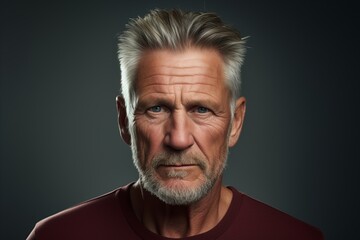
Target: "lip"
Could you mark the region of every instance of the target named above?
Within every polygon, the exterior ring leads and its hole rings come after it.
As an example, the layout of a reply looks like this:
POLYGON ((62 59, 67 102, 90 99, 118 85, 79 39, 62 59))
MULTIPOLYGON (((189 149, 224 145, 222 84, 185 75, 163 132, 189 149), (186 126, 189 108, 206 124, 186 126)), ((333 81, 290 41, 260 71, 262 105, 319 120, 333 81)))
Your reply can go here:
POLYGON ((195 164, 184 164, 180 165, 161 165, 158 167, 173 168, 181 168, 194 167, 198 165, 195 164))

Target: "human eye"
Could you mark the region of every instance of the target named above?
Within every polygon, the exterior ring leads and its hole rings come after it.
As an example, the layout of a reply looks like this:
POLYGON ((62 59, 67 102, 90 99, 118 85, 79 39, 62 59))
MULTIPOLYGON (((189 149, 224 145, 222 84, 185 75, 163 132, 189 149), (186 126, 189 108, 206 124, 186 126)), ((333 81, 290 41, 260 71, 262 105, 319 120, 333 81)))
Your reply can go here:
POLYGON ((211 116, 213 112, 210 108, 200 105, 196 106, 194 106, 191 111, 194 117, 199 118, 207 118, 211 116))
POLYGON ((158 113, 162 111, 163 109, 161 106, 157 105, 158 106, 153 106, 148 109, 148 111, 155 113, 158 113))
POLYGON ((195 112, 197 113, 204 114, 209 112, 210 110, 207 108, 202 106, 198 106, 197 108, 196 106, 195 112))

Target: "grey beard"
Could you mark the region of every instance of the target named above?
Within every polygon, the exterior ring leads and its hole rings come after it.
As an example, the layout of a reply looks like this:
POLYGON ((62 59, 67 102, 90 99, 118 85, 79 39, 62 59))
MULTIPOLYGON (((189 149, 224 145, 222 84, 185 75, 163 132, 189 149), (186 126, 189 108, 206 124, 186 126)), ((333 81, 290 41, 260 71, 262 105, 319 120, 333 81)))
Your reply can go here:
MULTIPOLYGON (((208 194, 221 174, 225 166, 225 160, 223 163, 218 172, 209 171, 208 167, 205 162, 205 161, 198 157, 194 156, 187 157, 181 154, 176 154, 162 153, 153 159, 153 161, 150 167, 144 171, 140 169, 139 162, 135 161, 140 174, 140 180, 143 187, 149 192, 157 197, 168 205, 188 205, 198 201, 208 194), (170 165, 177 164, 197 164, 204 173, 203 183, 195 187, 185 187, 169 188, 161 184, 157 178, 155 170, 161 165, 166 165, 166 164, 170 165)), ((187 176, 187 171, 169 171, 168 177, 181 179, 187 176)), ((226 154, 224 156, 226 159, 226 154)))

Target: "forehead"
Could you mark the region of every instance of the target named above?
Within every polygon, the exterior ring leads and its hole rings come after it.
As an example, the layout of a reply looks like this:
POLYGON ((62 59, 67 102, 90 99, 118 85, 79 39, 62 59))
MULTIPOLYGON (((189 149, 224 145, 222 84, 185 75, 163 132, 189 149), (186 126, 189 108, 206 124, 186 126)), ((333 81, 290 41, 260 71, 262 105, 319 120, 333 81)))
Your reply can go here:
POLYGON ((194 85, 198 84, 206 86, 213 86, 221 88, 225 86, 224 77, 224 64, 220 54, 216 50, 193 48, 189 48, 184 51, 178 52, 167 50, 153 50, 147 51, 143 54, 138 66, 137 79, 136 77, 135 88, 138 93, 142 91, 142 89, 157 85, 157 86, 176 85, 180 84, 183 85, 189 84, 194 85))

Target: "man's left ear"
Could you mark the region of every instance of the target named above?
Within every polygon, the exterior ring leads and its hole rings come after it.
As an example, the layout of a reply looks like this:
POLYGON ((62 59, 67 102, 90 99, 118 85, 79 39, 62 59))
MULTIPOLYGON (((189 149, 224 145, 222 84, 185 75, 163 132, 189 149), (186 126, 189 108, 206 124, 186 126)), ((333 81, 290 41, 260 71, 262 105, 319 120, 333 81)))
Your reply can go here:
POLYGON ((231 147, 235 145, 239 138, 243 124, 245 115, 246 107, 246 99, 243 97, 241 97, 236 100, 236 104, 235 108, 231 130, 229 138, 229 147, 231 147))

